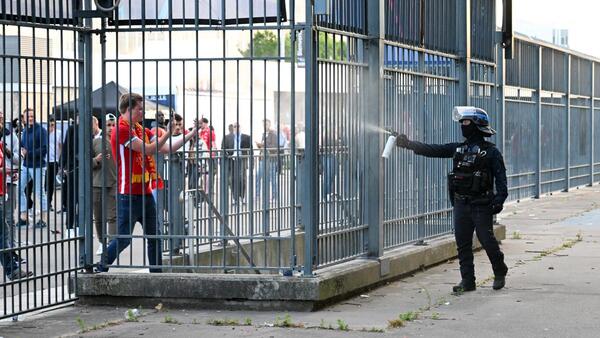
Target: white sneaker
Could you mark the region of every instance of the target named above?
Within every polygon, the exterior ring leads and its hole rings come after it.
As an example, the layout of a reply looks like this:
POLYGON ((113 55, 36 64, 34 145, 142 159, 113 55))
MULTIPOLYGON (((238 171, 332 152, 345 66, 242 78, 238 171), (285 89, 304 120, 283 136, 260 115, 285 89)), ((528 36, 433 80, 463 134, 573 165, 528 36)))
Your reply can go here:
POLYGON ((103 249, 102 245, 100 245, 96 252, 96 256, 97 254, 98 256, 102 255, 103 251, 103 249))

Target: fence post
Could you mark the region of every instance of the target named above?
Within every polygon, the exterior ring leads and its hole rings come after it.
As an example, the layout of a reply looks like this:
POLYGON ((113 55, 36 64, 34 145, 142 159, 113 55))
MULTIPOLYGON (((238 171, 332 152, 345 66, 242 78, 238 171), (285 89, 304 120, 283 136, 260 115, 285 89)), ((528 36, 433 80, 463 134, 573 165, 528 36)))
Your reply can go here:
POLYGON ((458 78, 459 82, 458 86, 457 105, 470 105, 470 96, 469 94, 471 78, 471 25, 470 10, 471 0, 460 0, 456 2, 456 14, 457 30, 456 34, 457 50, 457 54, 459 58, 457 62, 458 68, 458 78))
POLYGON ((537 86, 536 90, 537 102, 537 113, 536 120, 537 127, 535 133, 537 145, 536 150, 536 177, 535 198, 540 198, 541 194, 542 172, 542 142, 541 138, 542 116, 542 57, 543 49, 541 45, 539 45, 538 48, 537 86))
POLYGON ((594 144, 595 136, 594 123, 595 119, 594 108, 594 97, 595 85, 594 81, 595 73, 595 66, 594 61, 591 61, 591 73, 590 71, 591 79, 590 104, 590 124, 589 122, 590 130, 590 186, 592 186, 594 182, 594 153, 595 149, 594 144))
MULTIPOLYGON (((78 153, 78 178, 77 182, 78 190, 78 220, 76 229, 83 230, 83 237, 79 244, 80 265, 84 266, 87 272, 92 272, 93 255, 92 190, 91 149, 92 145, 91 124, 92 111, 91 107, 92 77, 92 37, 91 32, 79 32, 78 49, 82 59, 78 65, 79 89, 79 98, 78 105, 79 121, 77 135, 75 142, 79 142, 78 153)), ((91 28, 91 19, 84 19, 83 24, 86 27, 91 28)), ((91 9, 91 0, 85 0, 85 9, 91 9)))
POLYGON ((306 139, 304 159, 299 166, 299 171, 303 184, 299 188, 299 198, 301 205, 301 221, 304 226, 304 263, 303 276, 313 276, 313 267, 317 261, 317 234, 319 221, 317 203, 318 199, 317 192, 318 188, 317 183, 319 175, 317 171, 318 161, 318 113, 316 109, 317 91, 315 87, 317 80, 317 62, 314 53, 316 49, 316 38, 314 30, 312 1, 306 1, 306 21, 304 31, 305 79, 305 129, 306 139))
POLYGON ((499 42, 497 45, 497 69, 496 73, 497 89, 497 121, 498 125, 496 126, 497 134, 496 140, 499 148, 502 154, 505 154, 505 73, 506 65, 504 57, 504 50, 499 42))
MULTIPOLYGON (((365 193, 361 202, 364 208, 365 223, 369 225, 368 232, 368 256, 374 258, 382 256, 384 246, 383 239, 383 205, 384 200, 383 181, 384 177, 383 166, 383 160, 380 155, 382 149, 384 134, 375 128, 365 128, 365 185, 365 193)), ((365 118, 365 125, 382 127, 383 103, 383 60, 384 12, 383 1, 366 1, 367 19, 367 33, 370 38, 366 43, 366 58, 368 65, 367 78, 366 83, 368 83, 366 97, 367 110, 365 118)))
POLYGON ((568 192, 570 189, 570 154, 571 136, 570 132, 571 126, 570 116, 571 118, 571 107, 570 103, 571 95, 571 55, 567 53, 566 60, 566 121, 565 125, 567 129, 566 132, 566 140, 567 138, 566 147, 566 185, 565 192, 568 192))

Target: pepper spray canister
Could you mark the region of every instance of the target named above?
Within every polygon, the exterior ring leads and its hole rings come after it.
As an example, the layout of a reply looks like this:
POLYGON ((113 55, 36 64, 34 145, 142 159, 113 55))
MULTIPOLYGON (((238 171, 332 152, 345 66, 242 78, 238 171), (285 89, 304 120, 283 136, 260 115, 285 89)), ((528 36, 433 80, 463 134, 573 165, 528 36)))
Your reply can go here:
POLYGON ((395 147, 396 139, 399 133, 395 132, 390 132, 391 135, 389 137, 387 141, 383 152, 382 155, 383 158, 388 159, 392 151, 395 147))

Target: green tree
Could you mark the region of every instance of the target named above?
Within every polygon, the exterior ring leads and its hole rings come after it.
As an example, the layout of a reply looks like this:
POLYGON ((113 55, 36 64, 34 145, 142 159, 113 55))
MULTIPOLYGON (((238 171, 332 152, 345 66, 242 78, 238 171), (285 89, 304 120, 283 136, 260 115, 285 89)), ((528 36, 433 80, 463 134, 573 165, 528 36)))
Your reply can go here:
MULTIPOLYGON (((253 55, 251 55, 250 43, 243 49, 238 49, 241 54, 245 57, 278 57, 278 42, 277 35, 271 31, 257 31, 253 37, 253 55)), ((320 32, 318 34, 318 42, 319 58, 339 61, 343 60, 347 60, 348 56, 347 54, 348 50, 346 41, 338 38, 334 40, 333 35, 320 32)), ((291 58, 291 43, 290 32, 282 34, 281 38, 284 42, 284 54, 286 58, 291 58)))
POLYGON ((278 43, 276 34, 271 31, 257 31, 253 37, 253 55, 251 55, 251 47, 249 43, 245 49, 238 49, 241 54, 245 57, 251 57, 251 56, 259 58, 264 57, 274 57, 278 56, 278 43))
MULTIPOLYGON (((347 51, 349 51, 345 40, 337 38, 334 42, 333 35, 322 32, 318 32, 318 48, 319 52, 318 57, 322 59, 336 60, 339 61, 348 59, 347 51)), ((290 36, 288 33, 284 41, 285 45, 285 56, 290 58, 291 52, 291 41, 290 36)), ((295 48, 299 48, 298 44, 295 48)))

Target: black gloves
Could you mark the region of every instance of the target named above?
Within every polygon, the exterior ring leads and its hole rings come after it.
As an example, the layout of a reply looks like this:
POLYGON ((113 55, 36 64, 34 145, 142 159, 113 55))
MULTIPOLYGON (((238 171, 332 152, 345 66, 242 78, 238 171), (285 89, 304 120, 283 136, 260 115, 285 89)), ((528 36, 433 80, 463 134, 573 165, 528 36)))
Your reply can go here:
POLYGON ((399 147, 403 148, 407 148, 410 142, 410 141, 406 135, 405 134, 401 134, 397 136, 396 141, 396 145, 399 147))
POLYGON ((503 204, 491 204, 492 214, 496 214, 500 213, 503 209, 503 204))

